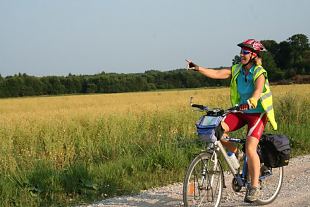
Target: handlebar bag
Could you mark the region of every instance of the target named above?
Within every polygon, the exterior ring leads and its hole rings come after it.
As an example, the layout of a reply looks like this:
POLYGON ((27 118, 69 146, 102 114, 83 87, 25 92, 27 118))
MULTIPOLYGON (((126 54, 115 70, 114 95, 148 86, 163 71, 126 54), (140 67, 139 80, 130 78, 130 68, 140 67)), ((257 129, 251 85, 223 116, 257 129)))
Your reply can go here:
POLYGON ((261 154, 263 161, 265 166, 275 168, 284 166, 288 165, 290 157, 290 151, 291 151, 289 143, 289 139, 287 136, 278 134, 263 134, 260 142, 261 154))
POLYGON ((222 117, 220 116, 211 116, 205 115, 201 117, 200 118, 196 123, 197 133, 199 137, 202 141, 210 142, 214 142, 218 139, 217 138, 215 135, 215 131, 216 129, 219 125, 222 119, 222 117))

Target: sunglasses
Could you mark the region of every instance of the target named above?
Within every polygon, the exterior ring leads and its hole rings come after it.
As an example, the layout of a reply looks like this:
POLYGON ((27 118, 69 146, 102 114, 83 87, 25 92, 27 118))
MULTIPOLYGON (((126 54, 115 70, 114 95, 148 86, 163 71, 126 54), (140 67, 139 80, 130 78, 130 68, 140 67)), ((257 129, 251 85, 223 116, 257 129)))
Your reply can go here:
POLYGON ((247 55, 251 53, 251 51, 250 50, 242 49, 241 48, 240 54, 247 55))

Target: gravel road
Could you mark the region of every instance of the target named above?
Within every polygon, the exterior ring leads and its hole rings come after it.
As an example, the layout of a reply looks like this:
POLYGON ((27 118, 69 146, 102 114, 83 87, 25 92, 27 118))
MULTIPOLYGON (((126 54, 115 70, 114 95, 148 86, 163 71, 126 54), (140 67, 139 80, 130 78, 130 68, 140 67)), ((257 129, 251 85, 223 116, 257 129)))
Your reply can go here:
MULTIPOLYGON (((284 168, 284 181, 278 198, 271 204, 264 206, 269 207, 289 207, 293 206, 300 207, 310 207, 310 155, 307 155, 294 158, 290 160, 290 164, 284 168)), ((148 190, 142 192, 138 195, 132 196, 117 197, 105 200, 89 205, 83 207, 133 207, 167 207, 182 206, 182 186, 181 182, 176 184, 148 190)), ((228 175, 226 178, 227 189, 224 189, 221 205, 226 207, 230 206, 256 206, 252 204, 243 203, 244 193, 237 193, 233 192, 230 185, 232 176, 228 175)))

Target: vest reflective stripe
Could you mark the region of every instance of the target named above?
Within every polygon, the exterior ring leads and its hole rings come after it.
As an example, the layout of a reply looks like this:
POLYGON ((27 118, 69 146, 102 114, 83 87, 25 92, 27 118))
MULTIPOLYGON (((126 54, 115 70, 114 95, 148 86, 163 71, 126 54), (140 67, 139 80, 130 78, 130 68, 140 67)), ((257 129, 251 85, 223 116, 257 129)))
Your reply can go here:
MULTIPOLYGON (((276 124, 274 113, 272 101, 272 94, 270 90, 268 78, 267 80, 267 73, 265 69, 261 66, 256 66, 254 69, 253 78, 254 84, 256 80, 261 74, 264 74, 265 78, 266 78, 263 91, 260 97, 261 105, 262 103, 263 108, 267 114, 268 119, 272 126, 274 130, 277 130, 277 122, 276 124)), ((239 102, 240 98, 239 94, 237 90, 237 78, 240 73, 242 66, 241 64, 237 64, 232 66, 232 75, 230 87, 231 102, 233 106, 240 103, 239 102)))
POLYGON ((255 68, 254 72, 253 77, 257 77, 255 76, 262 71, 263 70, 264 70, 262 66, 259 66, 255 68))
POLYGON ((262 98, 260 98, 262 101, 270 97, 272 97, 272 95, 271 91, 267 93, 260 97, 262 98))
POLYGON ((272 109, 273 111, 273 106, 271 105, 272 106, 268 106, 265 110, 267 113, 271 111, 272 109))

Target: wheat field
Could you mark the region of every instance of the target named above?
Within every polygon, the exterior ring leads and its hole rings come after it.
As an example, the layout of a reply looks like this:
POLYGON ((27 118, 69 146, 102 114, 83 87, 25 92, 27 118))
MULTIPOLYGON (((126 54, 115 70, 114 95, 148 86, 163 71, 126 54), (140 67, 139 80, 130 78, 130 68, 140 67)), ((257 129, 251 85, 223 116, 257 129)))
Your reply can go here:
MULTIPOLYGON (((0 99, 0 206, 7 206, 64 206, 85 201, 135 192, 147 188, 181 180, 185 169, 192 154, 196 149, 192 148, 190 144, 195 137, 195 131, 194 124, 201 114, 193 111, 189 106, 189 97, 194 97, 193 102, 214 107, 230 107, 228 87, 208 89, 178 90, 130 93, 43 97, 0 99)), ((276 116, 279 123, 279 131, 293 136, 292 143, 300 153, 308 153, 307 146, 310 146, 308 136, 310 85, 285 85, 271 86, 274 97, 276 116)))
MULTIPOLYGON (((44 121, 59 118, 77 118, 83 116, 93 117, 118 113, 122 114, 127 113, 132 113, 137 114, 141 112, 147 112, 156 110, 160 112, 173 109, 177 107, 188 107, 189 97, 194 97, 194 101, 208 105, 221 106, 229 106, 229 88, 214 89, 204 89, 184 90, 180 91, 174 90, 170 91, 148 92, 123 93, 113 94, 85 95, 66 96, 46 97, 15 98, 7 99, 0 99, 0 109, 1 121, 5 122, 10 121, 14 122, 21 119, 44 121)), ((272 86, 274 100, 289 95, 294 95, 304 97, 308 97, 310 92, 308 83, 303 85, 282 85, 272 86)))

